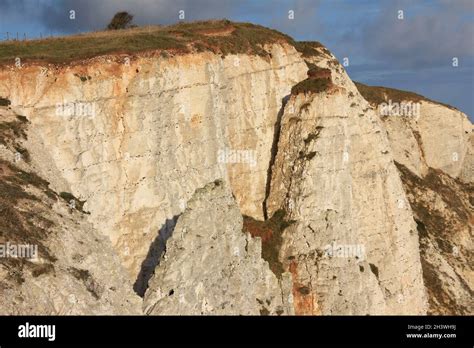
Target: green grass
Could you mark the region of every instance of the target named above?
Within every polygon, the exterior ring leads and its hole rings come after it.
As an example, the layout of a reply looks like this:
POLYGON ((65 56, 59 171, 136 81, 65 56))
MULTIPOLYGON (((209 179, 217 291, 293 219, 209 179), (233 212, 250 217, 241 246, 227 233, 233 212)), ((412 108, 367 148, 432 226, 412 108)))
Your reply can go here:
POLYGON ((17 57, 21 58, 22 62, 35 61, 54 63, 67 63, 107 54, 131 54, 148 51, 160 50, 177 54, 201 51, 209 51, 224 55, 242 53, 261 55, 269 55, 261 46, 271 43, 285 42, 309 54, 309 43, 299 44, 290 37, 275 30, 248 23, 236 23, 225 20, 216 20, 174 24, 170 26, 153 26, 119 30, 88 33, 73 36, 24 41, 9 41, 0 43, 0 64, 6 64, 13 65, 17 57))
POLYGON ((263 45, 283 42, 293 46, 306 57, 320 54, 315 48, 324 47, 318 42, 297 42, 290 37, 278 31, 249 23, 237 23, 226 20, 212 20, 181 23, 169 26, 152 26, 110 31, 94 32, 71 36, 24 41, 8 41, 0 43, 0 64, 13 65, 17 57, 21 58, 22 63, 35 61, 59 64, 72 62, 108 54, 133 54, 143 52, 161 50, 164 54, 169 53, 178 54, 208 51, 223 55, 243 53, 264 56, 269 56, 268 52, 263 49, 263 45))
POLYGON ((130 53, 152 49, 184 49, 181 43, 159 32, 153 33, 138 33, 135 35, 118 36, 113 34, 96 36, 93 34, 89 36, 84 35, 64 38, 55 38, 23 42, 10 41, 5 43, 0 44, 0 62, 13 64, 16 57, 19 57, 23 63, 31 60, 38 61, 44 61, 54 63, 65 63, 77 60, 89 58, 114 52, 118 53, 125 52, 130 53))

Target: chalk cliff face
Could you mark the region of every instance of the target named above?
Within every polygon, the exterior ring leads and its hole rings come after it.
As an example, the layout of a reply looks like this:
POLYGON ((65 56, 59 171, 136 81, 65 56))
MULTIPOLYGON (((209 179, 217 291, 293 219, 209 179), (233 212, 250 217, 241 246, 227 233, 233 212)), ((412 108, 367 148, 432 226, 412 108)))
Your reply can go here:
MULTIPOLYGON (((141 299, 133 292, 132 285, 127 274, 107 237, 95 230, 81 210, 79 202, 71 204, 69 197, 52 190, 47 182, 36 174, 38 170, 29 161, 29 152, 23 148, 22 155, 17 151, 22 148, 21 141, 26 135, 28 124, 26 118, 16 115, 10 110, 0 107, 0 222, 0 295, 1 299, 0 314, 30 315, 35 314, 61 315, 114 314, 141 314, 141 299)), ((30 137, 30 141, 34 143, 38 140, 30 137)))
POLYGON ((263 218, 262 208, 275 124, 282 98, 290 92, 291 86, 306 76, 306 65, 292 46, 268 46, 272 59, 242 55, 222 57, 209 53, 154 59, 137 58, 126 65, 123 59, 114 62, 101 59, 88 65, 46 70, 37 67, 1 72, 0 95, 7 95, 17 110, 30 119, 33 130, 39 133, 51 155, 53 165, 62 173, 70 192, 86 202, 85 209, 91 213, 91 221, 99 231, 110 237, 132 277, 137 277, 150 245, 160 229, 167 228, 166 222, 182 213, 188 200, 196 189, 215 179, 224 178, 229 181, 244 214, 263 218), (57 110, 57 105, 77 101, 93 106, 93 111, 82 116, 62 116, 64 110, 57 110), (84 82, 77 76, 88 76, 84 82))
MULTIPOLYGON (((472 125, 464 114, 457 110, 426 100, 420 100, 420 109, 417 115, 381 116, 391 147, 394 151, 394 158, 416 221, 420 244, 421 263, 423 271, 424 283, 428 293, 429 303, 428 314, 465 314, 473 312, 472 300, 474 283, 472 248, 473 204, 473 184, 474 164, 472 154, 472 144, 473 138, 472 125)), ((383 89, 359 85, 361 92, 379 112, 382 100, 396 99, 400 91, 384 88, 383 89)), ((418 95, 407 99, 419 99, 418 95)))
POLYGON ((473 126, 465 114, 451 107, 433 102, 415 94, 387 88, 370 87, 357 83, 362 94, 376 110, 382 120, 388 136, 395 160, 404 165, 415 174, 423 176, 427 174, 429 168, 439 169, 453 177, 461 179, 466 182, 473 182, 473 176, 473 126), (384 111, 383 106, 389 102, 394 103, 418 103, 418 108, 411 110, 405 114, 399 112, 392 115, 384 111))
POLYGON ((230 191, 221 180, 198 189, 189 202, 186 210, 180 217, 172 235, 167 241, 164 255, 149 285, 144 301, 144 313, 149 314, 207 314, 282 315, 294 313, 291 279, 290 274, 285 274, 280 283, 261 256, 261 241, 241 232, 243 225, 240 210, 230 191))
MULTIPOLYGON (((207 51, 182 54, 107 55, 65 65, 37 64, 0 68, 0 96, 12 102, 2 115, 4 124, 12 111, 23 116, 25 139, 15 132, 6 137, 2 158, 8 165, 22 166, 47 181, 46 187, 59 197, 50 200, 54 208, 35 208, 37 215, 46 216, 63 226, 48 242, 71 288, 76 280, 89 284, 78 296, 84 303, 73 313, 132 313, 138 310, 148 314, 406 314, 443 313, 473 314, 468 300, 473 290, 472 261, 472 199, 473 162, 472 125, 464 114, 454 109, 409 95, 401 99, 420 101, 420 113, 416 119, 380 115, 380 104, 392 97, 388 91, 353 83, 332 54, 319 44, 282 42, 262 45, 263 55, 237 53, 221 55, 207 51), (98 306, 86 299, 100 279, 122 287, 120 295, 103 291, 105 304, 98 306), (77 245, 78 254, 85 256, 89 247, 92 255, 82 265, 74 261, 70 240, 87 241, 91 242, 77 245), (70 215, 61 193, 70 193, 81 207, 70 215), (107 274, 95 267, 101 249, 107 256, 107 274), (434 172, 446 187, 438 193, 430 182, 434 172), (30 162, 14 160, 16 153, 28 153, 30 162), (453 257, 447 250, 454 246, 460 252, 453 257), (134 291, 145 298, 139 306, 134 291), (455 229, 454 236, 445 231, 455 229)), ((57 298, 61 309, 67 295, 57 295, 52 286, 38 296, 57 298)), ((47 306, 34 305, 29 297, 25 302, 34 313, 48 313, 47 306)), ((50 281, 47 275, 27 279, 32 284, 50 281)), ((9 292, 19 294, 21 286, 11 286, 9 292)), ((17 301, 5 312, 14 313, 17 301)))
POLYGON ((472 314, 474 309, 472 301, 474 285, 473 261, 473 241, 472 237, 474 185, 465 183, 448 175, 440 170, 430 168, 424 177, 420 177, 411 172, 401 164, 397 164, 413 211, 420 239, 420 248, 424 282, 429 298, 428 314, 438 314, 461 315, 472 314))
MULTIPOLYGON (((284 209, 295 222, 284 233, 280 259, 293 275, 296 312, 302 314, 398 314, 402 313, 421 314, 426 312, 426 300, 420 262, 418 236, 410 207, 394 163, 389 143, 378 116, 337 63, 331 71, 332 81, 328 88, 318 93, 304 92, 292 95, 285 108, 267 205, 270 215, 278 209, 284 209)), ((334 61, 328 54, 326 58, 313 62, 321 68, 330 68, 334 61)))

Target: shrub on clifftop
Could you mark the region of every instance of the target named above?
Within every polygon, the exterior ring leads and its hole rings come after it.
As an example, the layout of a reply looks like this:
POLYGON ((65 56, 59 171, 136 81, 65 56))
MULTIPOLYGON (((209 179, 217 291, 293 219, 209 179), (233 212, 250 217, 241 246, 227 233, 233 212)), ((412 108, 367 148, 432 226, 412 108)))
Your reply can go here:
POLYGON ((133 19, 133 15, 132 15, 127 12, 123 11, 124 12, 117 12, 114 16, 110 22, 107 27, 108 30, 112 30, 125 29, 135 26, 131 23, 133 19))

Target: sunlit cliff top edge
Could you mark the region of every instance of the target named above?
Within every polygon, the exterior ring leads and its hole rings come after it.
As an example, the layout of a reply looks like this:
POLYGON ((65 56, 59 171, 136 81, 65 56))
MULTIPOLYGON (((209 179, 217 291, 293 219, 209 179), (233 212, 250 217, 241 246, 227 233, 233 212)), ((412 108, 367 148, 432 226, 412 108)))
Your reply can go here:
MULTIPOLYGON (((285 44, 293 47, 305 58, 326 55, 333 57, 327 48, 318 41, 297 41, 285 34, 273 29, 251 23, 237 22, 222 19, 190 22, 182 22, 167 26, 155 25, 116 30, 107 30, 83 33, 75 35, 28 40, 12 40, 0 42, 0 70, 17 69, 18 59, 21 59, 21 66, 44 66, 61 69, 66 66, 87 65, 92 59, 111 58, 122 60, 126 57, 133 59, 137 57, 161 57, 165 58, 180 55, 207 52, 223 56, 238 54, 256 55, 271 60, 271 53, 264 45, 285 44)), ((415 101, 429 101, 452 109, 456 108, 414 93, 378 86, 368 86, 354 81, 361 94, 372 104, 380 104, 390 99, 396 101, 406 100, 415 101)), ((307 78, 292 90, 295 94, 303 92, 316 92, 327 89, 327 84, 320 80, 307 78)), ((333 66, 341 66, 336 59, 331 59, 333 66)), ((309 69, 315 66, 307 61, 309 69)))
POLYGON ((126 29, 85 33, 76 35, 23 41, 13 40, 0 42, 0 65, 13 66, 17 57, 21 57, 22 63, 59 64, 68 64, 104 55, 123 54, 131 55, 144 54, 153 52, 163 56, 209 51, 224 56, 230 54, 248 54, 266 56, 270 54, 262 47, 266 44, 279 43, 286 43, 293 46, 305 55, 314 53, 314 47, 323 47, 319 42, 297 42, 289 36, 275 30, 249 23, 239 23, 226 20, 211 20, 207 21, 184 22, 167 26, 149 26, 126 29))

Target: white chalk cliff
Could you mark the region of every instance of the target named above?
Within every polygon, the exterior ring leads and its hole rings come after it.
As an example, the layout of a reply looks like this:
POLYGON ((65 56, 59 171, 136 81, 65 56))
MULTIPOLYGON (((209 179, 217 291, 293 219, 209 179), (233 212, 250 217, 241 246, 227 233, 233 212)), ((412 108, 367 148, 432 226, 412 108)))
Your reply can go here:
MULTIPOLYGON (((44 231, 41 240, 52 256, 43 272, 33 274, 36 266, 11 264, 0 258, 0 296, 8 301, 2 313, 59 314, 113 313, 178 314, 438 314, 473 314, 470 298, 474 289, 472 232, 473 148, 472 124, 462 112, 423 98, 417 119, 379 115, 379 99, 373 101, 369 86, 355 85, 335 58, 321 44, 283 40, 259 45, 261 52, 216 53, 211 51, 159 54, 110 54, 64 64, 34 62, 18 67, 7 65, 0 67, 0 96, 10 104, 0 108, 1 177, 10 177, 21 192, 39 188, 37 182, 20 182, 15 167, 42 178, 40 190, 51 190, 49 197, 39 198, 43 207, 27 204, 35 215, 53 221, 50 228, 34 220, 22 229, 34 236, 39 225, 44 231), (64 197, 72 197, 81 207, 71 209, 64 197), (276 229, 273 216, 282 217, 284 228, 276 229), (74 105, 75 115, 67 115, 68 105, 74 105), (17 123, 26 134, 11 131, 17 123), (72 297, 79 305, 68 307, 72 297), (12 277, 15 270, 23 280, 12 277), (441 180, 444 186, 436 185, 432 181, 441 180), (14 158, 21 149, 25 155, 14 158)), ((10 209, 23 212, 28 196, 17 196, 6 186, 0 199, 11 203, 10 209)), ((0 242, 22 241, 9 232, 15 222, 0 224, 0 242)), ((232 30, 221 34, 233 41, 232 30)))

